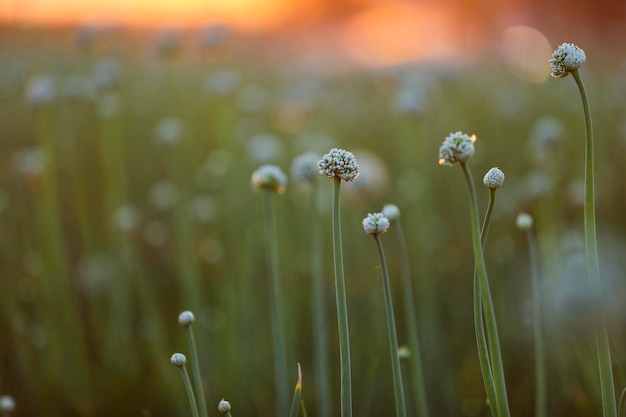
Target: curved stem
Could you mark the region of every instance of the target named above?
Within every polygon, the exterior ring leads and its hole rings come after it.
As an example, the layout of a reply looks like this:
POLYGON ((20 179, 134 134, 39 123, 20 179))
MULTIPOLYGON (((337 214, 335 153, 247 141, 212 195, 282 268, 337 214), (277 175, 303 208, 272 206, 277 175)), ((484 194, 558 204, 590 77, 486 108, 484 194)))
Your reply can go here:
POLYGON ((340 212, 339 195, 341 182, 341 178, 334 178, 333 207, 333 238, 335 282, 337 311, 340 351, 341 375, 341 417, 352 417, 351 373, 350 354, 348 322, 347 305, 343 264, 340 218, 340 212))
POLYGON ((393 226, 401 262, 405 316, 411 356, 411 373, 413 384, 413 393, 416 403, 418 415, 422 417, 429 417, 429 412, 423 370, 417 323, 417 315, 413 295, 413 290, 408 255, 403 232, 399 219, 396 219, 393 226))
POLYGON ((465 176, 470 196, 470 203, 473 245, 476 271, 480 288, 481 295, 487 332, 487 339, 493 371, 494 382, 497 399, 497 415, 501 417, 509 417, 510 413, 508 403, 502 358, 495 314, 483 253, 479 229, 479 220, 476 195, 470 171, 465 163, 460 163, 465 176))
POLYGON ((388 339, 391 356, 391 362, 394 390, 394 395, 396 410, 396 416, 401 417, 406 417, 406 408, 399 356, 398 349, 397 335, 393 307, 393 302, 389 280, 388 271, 380 234, 374 234, 374 235, 381 265, 382 278, 385 302, 386 315, 387 319, 388 339))
MULTIPOLYGON (((584 112, 586 135, 585 158, 585 185, 584 218, 585 239, 588 275, 592 283, 601 294, 602 286, 600 278, 597 243, 595 215, 594 172, 594 145, 592 121, 586 90, 578 70, 573 70, 572 73, 580 92, 584 112)), ((602 305, 602 310, 599 317, 594 322, 594 328, 601 386, 603 413, 605 417, 617 417, 615 388, 612 370, 610 349, 607 328, 602 305)))
MULTIPOLYGON (((484 325, 484 321, 481 292, 477 272, 475 267, 474 272, 474 286, 473 293, 474 321, 477 344, 478 356, 488 401, 492 410, 498 414, 498 401, 489 352, 484 325)), ((480 233, 481 247, 484 248, 490 223, 496 196, 496 189, 490 189, 490 195, 488 207, 480 233)))

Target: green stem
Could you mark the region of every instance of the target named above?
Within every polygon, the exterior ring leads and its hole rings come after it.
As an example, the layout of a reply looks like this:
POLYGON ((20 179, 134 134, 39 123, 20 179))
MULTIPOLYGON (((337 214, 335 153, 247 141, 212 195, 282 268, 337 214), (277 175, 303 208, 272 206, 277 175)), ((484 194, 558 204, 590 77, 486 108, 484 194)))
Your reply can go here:
POLYGON ((618 410, 618 416, 621 417, 626 417, 626 387, 622 392, 620 396, 618 410))
POLYGON ((179 367, 180 368, 184 383, 188 398, 192 414, 193 417, 200 417, 199 415, 197 403, 194 394, 190 379, 187 371, 184 365, 179 367))
MULTIPOLYGON (((596 231, 595 212, 594 179, 594 145, 592 121, 586 90, 578 70, 571 71, 580 92, 584 112, 586 135, 585 160, 585 189, 584 212, 584 227, 588 275, 592 283, 601 294, 602 288, 600 277, 596 231)), ((604 417, 617 417, 615 388, 613 377, 608 333, 603 310, 600 315, 594 322, 594 328, 600 377, 603 413, 604 417)))
POLYGON ((396 219, 393 226, 401 262, 405 316, 409 341, 409 346, 411 354, 411 375, 413 383, 413 395, 415 399, 418 413, 419 416, 425 417, 429 416, 429 412, 422 363, 417 322, 416 318, 417 316, 413 295, 413 291, 411 279, 410 267, 405 239, 399 219, 396 219))
POLYGON ((534 339, 535 347, 535 417, 547 417, 547 396, 546 371, 543 336, 541 307, 542 303, 541 290, 539 279, 539 265, 537 244, 532 229, 527 229, 527 238, 530 252, 531 264, 531 275, 533 298, 534 339))
POLYGON ((461 163, 469 191, 470 199, 471 221, 474 253, 476 273, 478 278, 483 306, 487 332, 487 339, 491 363, 493 370, 494 382, 497 399, 497 410, 496 415, 500 417, 508 417, 510 416, 502 358, 495 314, 481 242, 479 227, 479 222, 477 198, 470 171, 465 163, 461 163))
POLYGON ((328 338, 326 329, 327 317, 327 312, 321 251, 322 244, 321 237, 321 230, 318 226, 319 222, 319 217, 317 208, 319 188, 319 181, 315 181, 311 189, 311 220, 312 254, 311 258, 312 278, 312 309, 314 343, 313 347, 315 384, 318 407, 318 414, 322 416, 332 416, 332 408, 329 372, 328 338))
POLYGON ((393 303, 386 261, 381 239, 379 234, 373 234, 375 240, 381 264, 382 277, 386 311, 389 345, 391 356, 391 362, 394 390, 394 395, 396 410, 397 417, 407 417, 406 408, 402 378, 400 361, 398 353, 398 348, 397 335, 393 307, 393 303))
MULTIPOLYGON (((499 409, 498 401, 489 352, 484 325, 481 291, 476 268, 474 270, 474 287, 473 291, 474 313, 474 321, 477 344, 478 356, 488 401, 492 410, 497 414, 499 409)), ((480 234, 481 248, 484 249, 491 220, 492 213, 496 198, 496 189, 490 189, 490 195, 488 207, 480 234)))
POLYGON ((208 410, 204 392, 204 387, 202 380, 196 344, 193 329, 191 325, 187 325, 186 328, 191 355, 192 362, 192 370, 198 401, 198 405, 201 417, 208 417, 208 410))
POLYGON ((284 322, 283 304, 281 286, 279 274, 279 266, 278 247, 274 217, 272 206, 272 192, 268 190, 263 191, 265 204, 264 209, 268 250, 268 264, 271 280, 271 312, 274 360, 274 370, 276 381, 277 416, 285 416, 289 406, 287 361, 284 322))
POLYGON ((302 374, 300 365, 298 362, 298 380, 294 392, 293 396, 291 409, 290 413, 290 417, 297 417, 300 403, 302 386, 302 374))
POLYGON ((340 352, 341 374, 341 417, 352 417, 351 369, 347 306, 343 260, 340 221, 340 210, 339 195, 341 182, 340 178, 334 177, 333 217, 333 233, 334 265, 336 296, 340 352))

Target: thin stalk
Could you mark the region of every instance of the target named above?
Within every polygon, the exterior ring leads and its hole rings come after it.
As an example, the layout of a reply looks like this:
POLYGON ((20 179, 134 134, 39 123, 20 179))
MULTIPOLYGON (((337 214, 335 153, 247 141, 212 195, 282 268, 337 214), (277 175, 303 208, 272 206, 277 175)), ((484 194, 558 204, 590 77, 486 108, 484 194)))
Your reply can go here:
MULTIPOLYGON (((480 365, 488 401, 491 408, 497 416, 499 410, 498 401, 489 352, 484 325, 484 321, 481 292, 476 267, 474 270, 474 287, 473 292, 475 332, 477 341, 477 347, 480 365)), ((488 207, 485 216, 480 234, 481 248, 484 249, 491 220, 492 213, 496 198, 496 189, 490 189, 490 195, 488 207)))
POLYGON ((298 378, 296 386, 294 392, 293 396, 291 409, 290 413, 290 417, 297 417, 300 403, 302 386, 302 374, 300 365, 298 362, 298 378))
POLYGON ((626 417, 626 387, 622 392, 620 396, 618 410, 618 416, 621 417, 626 417))
POLYGON ((178 367, 180 368, 184 383, 188 398, 192 414, 193 417, 200 417, 199 415, 197 403, 194 394, 190 379, 187 371, 185 365, 178 367))
POLYGON ((330 379, 328 347, 328 338, 326 329, 327 317, 326 301, 321 251, 322 246, 321 229, 317 226, 319 223, 318 205, 319 181, 312 183, 310 207, 311 224, 312 252, 311 260, 312 276, 312 301, 313 333, 314 339, 313 352, 315 384, 318 409, 318 414, 322 416, 332 416, 332 403, 330 379))
POLYGON ((198 400, 198 405, 201 417, 208 417, 208 410, 204 392, 198 356, 196 344, 192 325, 185 326, 191 353, 192 365, 192 372, 198 400))
POLYGON ((407 417, 406 408, 402 378, 400 361, 398 353, 398 348, 397 335, 393 307, 393 303, 386 261, 380 235, 378 233, 373 235, 375 240, 380 260, 386 311, 389 345, 391 356, 391 364, 393 380, 395 405, 396 409, 396 416, 401 417, 407 417))
MULTIPOLYGON (((586 135, 585 158, 585 189, 584 212, 584 227, 587 265, 589 278, 599 291, 603 292, 600 277, 596 231, 594 183, 594 145, 592 121, 586 90, 578 70, 571 71, 580 92, 584 112, 586 135)), ((603 412, 604 417, 617 417, 616 399, 613 374, 611 364, 611 357, 607 327, 603 311, 601 311, 600 316, 594 320, 594 328, 598 360, 603 412)))
POLYGON ((530 227, 526 232, 530 252, 531 266, 531 277, 533 297, 534 340, 535 346, 535 417, 547 417, 547 394, 546 371, 543 336, 541 307, 542 303, 541 291, 539 279, 539 264, 537 243, 530 227))
POLYGON ((341 179, 337 177, 334 178, 333 208, 333 233, 334 265, 336 296, 340 352, 341 374, 341 417, 352 417, 352 402, 351 371, 349 337, 347 305, 344 274, 340 220, 340 205, 339 198, 341 179))
POLYGON ((272 208, 272 192, 268 190, 263 191, 264 201, 265 226, 268 249, 267 253, 268 257, 268 264, 271 280, 271 291, 270 295, 271 303, 271 316, 273 343, 274 363, 274 371, 276 382, 277 415, 285 417, 289 406, 287 361, 286 352, 286 343, 285 338, 283 304, 281 286, 279 274, 279 265, 278 246, 275 225, 274 214, 272 208))
POLYGON ((493 371, 494 382, 497 400, 497 410, 496 415, 502 417, 509 417, 510 414, 507 395, 505 378, 495 314, 481 242, 479 227, 479 223, 478 208, 476 194, 471 175, 466 163, 460 163, 466 179, 470 197, 471 223, 476 273, 478 278, 484 312, 484 318, 486 323, 488 347, 490 355, 491 364, 493 371))
POLYGON ((409 346, 411 354, 411 364, 410 369, 413 386, 413 393, 416 403, 418 416, 427 417, 429 413, 424 377, 417 323, 416 319, 417 315, 413 295, 410 267, 405 239, 399 219, 396 219, 393 226, 401 262, 405 316, 409 341, 409 346))

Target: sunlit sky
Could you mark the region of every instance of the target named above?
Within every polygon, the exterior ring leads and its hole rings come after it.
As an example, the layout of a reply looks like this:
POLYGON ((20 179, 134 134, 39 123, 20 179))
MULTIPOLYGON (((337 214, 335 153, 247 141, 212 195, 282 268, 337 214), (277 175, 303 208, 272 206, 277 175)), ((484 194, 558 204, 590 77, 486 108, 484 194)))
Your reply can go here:
POLYGON ((3 17, 12 21, 51 24, 114 22, 144 26, 165 25, 191 25, 217 21, 223 21, 242 28, 258 28, 271 27, 303 11, 314 12, 313 0, 152 0, 148 1, 136 0, 0 0, 0 6, 3 17))
MULTIPOLYGON (((261 30, 316 21, 323 11, 323 2, 314 0, 53 0, 0 0, 0 19, 14 23, 53 25, 115 23, 137 26, 176 26, 205 25, 209 23, 225 23, 240 30, 261 30)), ((423 2, 394 0, 364 2, 369 6, 359 8, 326 31, 332 34, 323 41, 326 49, 338 49, 343 56, 366 65, 390 65, 418 59, 435 58, 457 53, 460 47, 467 48, 467 38, 472 36, 473 25, 467 25, 467 16, 449 7, 450 3, 423 2)), ((520 26, 503 26, 501 32, 504 57, 513 72, 530 82, 542 82, 545 78, 544 64, 552 49, 544 35, 530 27, 520 26), (517 54, 505 52, 526 50, 524 62, 516 62, 517 54)))

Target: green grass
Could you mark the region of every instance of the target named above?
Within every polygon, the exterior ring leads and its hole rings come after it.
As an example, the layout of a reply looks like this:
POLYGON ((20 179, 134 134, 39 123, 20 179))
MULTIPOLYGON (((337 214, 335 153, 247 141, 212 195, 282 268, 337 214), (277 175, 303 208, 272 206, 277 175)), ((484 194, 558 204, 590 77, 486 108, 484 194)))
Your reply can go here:
MULTIPOLYGON (((551 416, 601 415, 602 405, 598 379, 590 293, 576 277, 576 259, 583 254, 583 194, 584 136, 574 82, 526 83, 503 70, 495 55, 480 61, 480 65, 439 69, 420 64, 392 72, 364 70, 322 75, 289 71, 289 62, 256 56, 258 41, 238 37, 227 54, 204 61, 191 33, 186 37, 181 57, 165 63, 154 54, 149 40, 112 38, 89 56, 73 48, 68 32, 45 35, 23 31, 3 34, 10 47, 0 57, 0 319, 0 394, 14 395, 19 415, 189 415, 184 388, 166 356, 186 346, 185 335, 171 318, 190 308, 196 313, 195 332, 210 416, 221 398, 231 399, 238 415, 271 415, 276 407, 265 247, 263 241, 264 218, 258 195, 250 192, 249 174, 264 163, 288 167, 293 157, 311 149, 322 154, 335 145, 360 155, 366 150, 380 157, 387 175, 382 187, 372 188, 366 176, 374 170, 362 163, 360 179, 342 185, 342 236, 350 330, 353 411, 358 417, 388 415, 393 398, 382 290, 372 274, 371 241, 362 237, 361 213, 390 201, 400 206, 412 275, 429 410, 432 416, 485 416, 487 411, 472 322, 473 253, 462 178, 437 166, 437 150, 444 136, 459 129, 479 136, 471 169, 478 174, 497 164, 507 173, 507 184, 500 190, 485 252, 502 350, 511 416, 533 415, 534 349, 530 304, 531 291, 525 238, 513 226, 519 211, 533 212, 544 281, 545 356, 551 416), (69 74, 93 75, 93 64, 104 57, 116 57, 124 69, 117 83, 93 98, 71 100, 60 93, 69 74), (30 76, 46 72, 58 80, 58 99, 47 108, 45 121, 25 104, 22 93, 30 76), (407 73, 426 76, 427 105, 419 114, 396 111, 393 99, 407 73), (531 135, 534 122, 548 115, 562 122, 565 133, 555 145, 540 149, 546 159, 535 159, 531 135), (163 117, 179 117, 188 128, 184 141, 174 149, 158 145, 153 129, 163 117), (205 78, 224 68, 236 72, 239 82, 222 96, 204 92, 205 78), (177 203, 167 211, 153 204, 150 187, 164 180, 176 185, 177 203), (249 139, 262 132, 275 135, 279 151, 262 161, 250 152, 249 139), (136 223, 122 231, 112 219, 120 205, 136 208, 136 223), (44 170, 31 150, 43 144, 55 150, 44 170), (117 115, 107 118, 101 112, 114 96, 121 103, 117 115), (550 188, 530 186, 540 174, 550 188)), ((311 226, 320 234, 322 293, 326 294, 329 377, 335 416, 339 415, 340 370, 334 295, 330 215, 332 187, 320 184, 318 225, 312 225, 306 189, 290 184, 285 194, 273 199, 283 285, 288 361, 303 365, 302 401, 309 415, 316 416, 311 295, 311 226)), ((607 318, 616 387, 621 390, 626 380, 626 336, 619 329, 624 310, 617 297, 626 290, 621 273, 626 267, 622 251, 626 235, 624 178, 620 171, 625 140, 618 68, 599 68, 611 51, 589 51, 584 76, 595 119, 597 236, 607 318)), ((394 298, 402 297, 400 268, 390 261, 389 276, 394 298)), ((396 312, 399 345, 409 343, 403 315, 396 312)), ((409 415, 416 401, 407 396, 409 415)), ((487 203, 479 199, 479 213, 487 203)))

